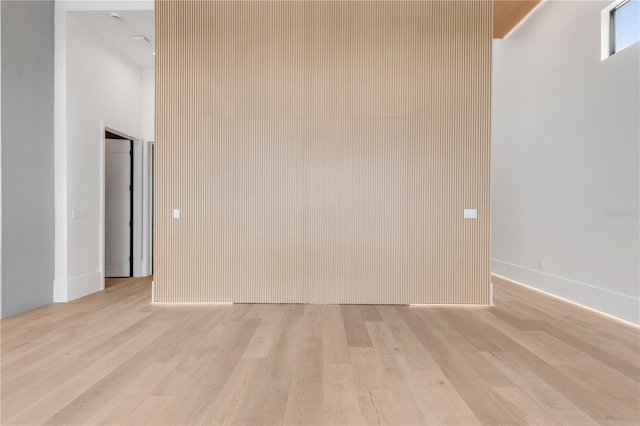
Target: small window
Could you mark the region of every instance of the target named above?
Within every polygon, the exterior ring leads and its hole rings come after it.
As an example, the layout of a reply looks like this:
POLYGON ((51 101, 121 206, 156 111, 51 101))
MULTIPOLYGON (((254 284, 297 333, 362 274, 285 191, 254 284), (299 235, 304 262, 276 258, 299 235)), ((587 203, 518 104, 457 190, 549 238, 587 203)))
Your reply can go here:
POLYGON ((602 60, 632 45, 640 40, 640 0, 617 0, 602 11, 602 60))
POLYGON ((615 53, 639 41, 640 37, 640 0, 630 0, 623 3, 613 11, 612 16, 613 33, 612 48, 612 53, 615 53))

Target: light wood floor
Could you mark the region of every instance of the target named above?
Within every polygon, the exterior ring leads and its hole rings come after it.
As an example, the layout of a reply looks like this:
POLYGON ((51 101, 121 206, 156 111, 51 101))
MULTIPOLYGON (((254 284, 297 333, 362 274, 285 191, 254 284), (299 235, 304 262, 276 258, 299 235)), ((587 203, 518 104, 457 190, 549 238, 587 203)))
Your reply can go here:
POLYGON ((640 423, 639 329, 513 284, 495 281, 495 307, 421 307, 309 305, 150 305, 150 281, 144 278, 112 282, 106 291, 66 304, 49 305, 2 321, 1 424, 166 424, 394 424, 483 424, 636 425, 640 423))

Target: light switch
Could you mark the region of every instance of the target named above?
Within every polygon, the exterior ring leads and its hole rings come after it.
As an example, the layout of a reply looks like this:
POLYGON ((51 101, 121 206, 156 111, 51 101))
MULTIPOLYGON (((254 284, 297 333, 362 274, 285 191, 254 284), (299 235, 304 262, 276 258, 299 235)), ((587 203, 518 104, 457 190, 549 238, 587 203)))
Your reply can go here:
POLYGON ((477 219, 477 209, 464 209, 464 218, 467 219, 477 219))
POLYGON ((178 209, 173 209, 173 219, 179 219, 180 217, 180 210, 178 209))

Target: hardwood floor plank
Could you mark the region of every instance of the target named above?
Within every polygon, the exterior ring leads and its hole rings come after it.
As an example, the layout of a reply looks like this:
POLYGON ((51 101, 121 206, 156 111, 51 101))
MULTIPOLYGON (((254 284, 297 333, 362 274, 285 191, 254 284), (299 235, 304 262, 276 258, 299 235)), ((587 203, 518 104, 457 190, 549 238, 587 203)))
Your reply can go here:
POLYGON ((522 390, 516 387, 494 387, 490 388, 493 393, 516 417, 524 420, 525 424, 540 425, 555 425, 559 426, 562 424, 547 412, 544 408, 539 405, 522 390))
MULTIPOLYGON (((61 329, 60 325, 45 329, 36 333, 28 333, 27 338, 33 340, 22 346, 19 351, 7 351, 2 354, 2 364, 9 371, 27 369, 33 371, 49 370, 52 364, 61 358, 72 355, 83 356, 94 345, 103 344, 106 352, 115 346, 111 339, 128 329, 133 333, 142 327, 136 325, 138 321, 145 321, 150 315, 142 313, 128 313, 126 316, 122 315, 109 323, 109 327, 104 327, 104 323, 99 326, 89 326, 80 320, 84 325, 81 332, 73 330, 63 333, 55 331, 61 329), (105 341, 110 342, 105 345, 105 341)), ((97 354, 96 358, 105 354, 97 354)), ((83 313, 83 317, 89 316, 83 313)))
POLYGON ((77 397, 44 423, 46 425, 80 425, 87 424, 87 420, 94 412, 98 410, 117 395, 120 389, 128 387, 130 383, 134 382, 136 377, 142 373, 154 358, 150 358, 149 355, 143 352, 138 352, 103 378, 77 397))
MULTIPOLYGON (((167 420, 167 424, 176 424, 181 422, 190 423, 196 423, 205 415, 221 396, 223 390, 241 359, 244 352, 260 323, 260 319, 248 318, 226 322, 223 326, 227 329, 224 338, 210 343, 216 345, 219 349, 208 353, 203 351, 201 360, 195 363, 202 368, 195 369, 196 374, 191 376, 183 395, 182 403, 173 411, 167 420)), ((232 309, 230 316, 234 318, 238 318, 232 309)), ((180 373, 176 370, 173 376, 180 373)))
POLYGON ((262 317, 256 317, 262 320, 261 322, 244 352, 242 356, 246 358, 265 358, 269 355, 274 338, 282 320, 284 313, 284 307, 276 305, 272 306, 262 305, 271 308, 262 313, 262 317))
POLYGON ((158 362, 165 363, 182 363, 188 356, 198 350, 199 346, 211 330, 215 329, 225 316, 226 311, 207 306, 215 309, 203 309, 203 315, 198 315, 188 316, 188 321, 177 321, 184 326, 170 328, 165 335, 166 338, 156 342, 145 350, 158 355, 158 362))
POLYGON ((345 330, 349 347, 371 347, 372 344, 361 316, 359 306, 355 305, 343 305, 341 307, 345 330))
POLYGON ((405 358, 412 368, 418 370, 434 370, 439 369, 439 365, 433 358, 428 349, 424 347, 395 308, 391 306, 384 306, 379 308, 379 311, 383 320, 391 332, 395 340, 405 356, 405 358))
POLYGON ((352 367, 350 364, 325 363, 323 370, 323 424, 328 425, 359 425, 363 424, 363 420, 361 416, 360 411, 352 367))
POLYGON ((253 394, 258 378, 265 362, 264 358, 243 358, 237 364, 219 396, 202 418, 197 421, 198 424, 226 425, 243 425, 246 414, 246 408, 253 394))
POLYGON ((377 306, 373 305, 359 305, 360 314, 363 321, 382 321, 382 317, 381 317, 377 306))
POLYGON ((640 384, 614 371, 602 368, 592 359, 587 359, 581 363, 575 363, 558 366, 566 375, 587 388, 591 388, 601 397, 603 401, 627 415, 634 422, 640 425, 640 408, 637 404, 640 393, 640 384), (583 374, 586 370, 590 374, 583 374))
POLYGON ((364 424, 371 425, 398 425, 401 418, 397 405, 390 391, 384 390, 371 389, 367 390, 357 390, 358 403, 364 424))
POLYGON ((324 414, 323 409, 323 325, 322 305, 306 305, 296 357, 293 375, 290 386, 283 425, 318 425, 323 423, 324 414))
POLYGON ((450 425, 480 425, 480 422, 467 405, 464 400, 451 384, 449 380, 441 370, 417 370, 415 373, 425 390, 434 409, 435 413, 439 419, 441 424, 450 425))
POLYGON ((397 308, 413 332, 430 351, 456 390, 461 396, 477 418, 484 424, 518 425, 524 423, 512 415, 489 390, 490 386, 509 386, 513 384, 501 374, 496 374, 495 368, 489 368, 488 364, 472 359, 480 356, 469 344, 465 343, 454 344, 462 338, 452 332, 430 308, 397 308))
POLYGON ((118 391, 113 398, 96 409, 86 421, 86 425, 101 424, 120 425, 125 423, 143 403, 150 396, 152 396, 161 383, 165 381, 175 369, 177 365, 176 363, 154 363, 142 372, 127 386, 123 388, 116 388, 118 391))
POLYGON ((171 379, 161 387, 158 394, 165 395, 170 395, 183 396, 189 393, 193 387, 193 385, 206 371, 209 367, 212 360, 218 357, 223 350, 226 344, 232 339, 236 323, 234 322, 228 323, 221 321, 211 328, 204 336, 196 335, 191 341, 191 345, 190 349, 179 363, 175 372, 171 375, 171 379))
MULTIPOLYGON (((466 316, 467 320, 465 330, 457 328, 458 332, 466 338, 471 334, 490 343, 495 347, 493 351, 482 352, 483 356, 493 364, 507 377, 523 390, 529 394, 549 412, 553 414, 564 424, 594 424, 594 420, 566 399, 528 370, 524 368, 515 373, 497 360, 496 355, 508 351, 516 351, 522 348, 517 342, 480 318, 487 318, 494 319, 493 309, 477 309, 464 312, 456 312, 455 315, 466 316)), ((516 327, 511 326, 510 331, 516 335, 526 334, 528 330, 521 330, 516 327)), ((486 350, 491 346, 482 345, 486 350)), ((502 324, 506 317, 502 317, 502 324)))
MULTIPOLYGON (((471 342, 464 338, 456 329, 454 324, 450 324, 441 317, 442 311, 455 309, 455 308, 440 307, 428 310, 418 308, 411 312, 423 321, 417 325, 423 324, 422 330, 426 331, 428 335, 441 341, 454 350, 450 351, 447 360, 458 362, 467 366, 479 377, 482 383, 488 386, 513 386, 512 382, 497 369, 485 362, 480 352, 475 348, 471 342)), ((440 348, 432 348, 431 353, 438 353, 440 348)), ((477 310, 485 310, 489 308, 481 308, 477 310)))
POLYGON ((323 312, 324 316, 323 323, 323 362, 326 364, 332 363, 339 364, 346 364, 350 363, 349 348, 341 309, 339 305, 328 305, 323 307, 323 312))
POLYGON ((590 341, 581 334, 569 333, 564 330, 545 321, 540 320, 530 322, 535 328, 548 334, 584 353, 613 369, 640 383, 640 363, 635 363, 625 360, 616 353, 617 346, 597 346, 590 341))
POLYGON ((304 310, 297 309, 302 305, 288 305, 281 323, 279 334, 275 340, 266 363, 259 378, 252 398, 247 407, 247 414, 245 418, 245 425, 283 424, 292 376, 297 353, 304 310))
POLYGON ((374 348, 364 347, 354 347, 349 348, 351 361, 356 389, 365 391, 372 390, 388 390, 388 384, 385 378, 385 373, 382 365, 374 348))
POLYGON ((629 417, 604 401, 595 393, 593 388, 586 388, 565 375, 562 371, 550 365, 522 347, 515 346, 495 354, 503 363, 518 373, 530 371, 563 396, 600 424, 634 424, 629 417))
POLYGON ((434 414, 434 409, 425 394, 423 389, 419 384, 403 354, 400 350, 391 333, 383 322, 367 322, 366 326, 384 372, 384 376, 400 413, 400 418, 403 424, 438 424, 438 419, 434 414))
POLYGON ((484 353, 485 358, 492 363, 513 381, 516 386, 524 391, 542 406, 563 425, 596 425, 598 423, 570 401, 530 371, 523 369, 517 372, 507 366, 492 353, 484 353))
POLYGON ((492 277, 492 281, 503 284, 494 287, 496 291, 495 298, 508 298, 513 303, 504 303, 500 310, 515 312, 521 316, 526 315, 528 320, 537 320, 546 319, 549 323, 554 324, 563 329, 570 329, 579 335, 588 336, 587 340, 603 348, 615 346, 617 355, 626 356, 631 363, 637 361, 637 355, 640 350, 640 327, 629 324, 567 302, 560 299, 535 290, 528 287, 492 277))
POLYGON ((142 349, 147 344, 160 337, 166 331, 165 324, 150 324, 147 329, 137 335, 135 339, 127 345, 116 346, 109 354, 70 377, 45 396, 38 400, 15 416, 8 419, 7 424, 42 424, 53 416, 109 374, 116 368, 142 349))
MULTIPOLYGON (((599 396, 596 388, 583 386, 567 375, 558 365, 554 366, 530 350, 540 347, 532 344, 520 331, 496 318, 489 311, 477 311, 477 315, 496 327, 501 333, 497 333, 492 337, 502 340, 502 351, 493 354, 516 371, 530 371, 581 409, 592 418, 601 423, 611 422, 631 422, 630 418, 613 405, 609 404, 599 396)), ((592 374, 587 370, 582 370, 582 374, 592 374)))
POLYGON ((170 417, 183 402, 183 398, 181 397, 162 395, 155 395, 147 398, 145 400, 134 413, 125 421, 124 425, 158 425, 167 424, 166 419, 170 417))
MULTIPOLYGON (((471 345, 479 352, 485 352, 498 351, 499 347, 495 345, 492 341, 486 338, 483 334, 479 332, 477 325, 473 320, 475 318, 472 313, 467 310, 447 309, 438 309, 436 312, 447 324, 459 334, 471 345)), ((482 306, 477 309, 487 309, 482 306)))
POLYGON ((228 321, 238 321, 242 319, 249 314, 248 318, 252 318, 250 313, 254 305, 246 304, 233 304, 230 312, 225 319, 228 321))
POLYGON ((60 386, 61 381, 67 380, 71 376, 76 374, 88 367, 92 361, 84 361, 75 358, 69 359, 70 363, 47 373, 26 371, 24 374, 16 375, 20 378, 14 380, 8 385, 2 384, 2 411, 1 409, 2 420, 9 419, 26 409, 36 401, 43 398, 60 386))

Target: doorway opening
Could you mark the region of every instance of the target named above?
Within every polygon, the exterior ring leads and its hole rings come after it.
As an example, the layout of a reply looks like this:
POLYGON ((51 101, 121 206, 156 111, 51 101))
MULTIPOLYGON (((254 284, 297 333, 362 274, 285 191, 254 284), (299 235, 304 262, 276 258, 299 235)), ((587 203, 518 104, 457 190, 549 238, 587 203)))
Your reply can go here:
POLYGON ((104 264, 105 278, 133 277, 133 215, 134 194, 133 181, 134 175, 133 140, 113 131, 105 129, 105 139, 104 168, 105 172, 104 217, 104 264))

